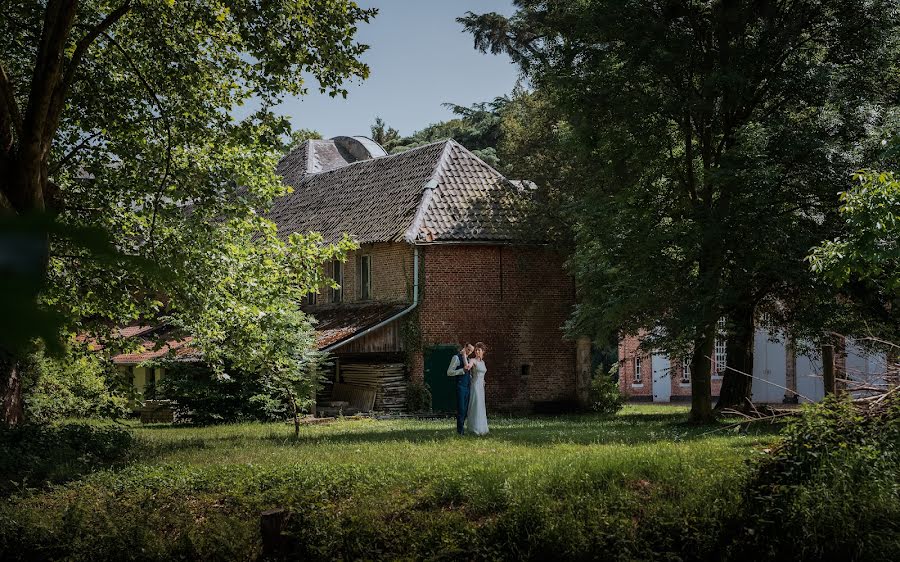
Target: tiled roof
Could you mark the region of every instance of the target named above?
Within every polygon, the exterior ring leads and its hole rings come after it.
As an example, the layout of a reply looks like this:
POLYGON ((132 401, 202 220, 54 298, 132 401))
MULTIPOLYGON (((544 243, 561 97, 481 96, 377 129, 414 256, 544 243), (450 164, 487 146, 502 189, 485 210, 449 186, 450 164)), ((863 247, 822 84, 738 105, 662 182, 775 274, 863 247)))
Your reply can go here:
POLYGON ((524 238, 515 225, 520 217, 521 190, 453 139, 422 146, 402 153, 350 163, 334 169, 317 173, 306 172, 309 147, 301 147, 285 157, 277 168, 286 183, 294 188, 294 192, 276 200, 269 217, 276 222, 282 235, 298 232, 320 231, 327 242, 337 241, 346 232, 361 243, 400 241, 510 241, 524 238))
POLYGON ((399 304, 372 303, 363 305, 354 305, 348 304, 331 307, 314 308, 307 311, 317 320, 316 328, 316 340, 317 348, 321 350, 342 341, 395 315, 405 309, 409 305, 399 304))
MULTIPOLYGON (((113 329, 112 344, 117 340, 116 346, 120 349, 128 342, 123 340, 137 339, 137 349, 130 352, 113 355, 111 359, 115 364, 130 365, 139 364, 147 360, 163 358, 171 351, 175 358, 187 359, 199 356, 199 352, 194 348, 187 345, 192 341, 191 337, 175 338, 172 329, 165 325, 148 325, 137 323, 113 329), (156 350, 156 346, 159 341, 164 342, 160 348, 156 350)), ((87 342, 89 350, 96 351, 104 350, 104 345, 94 339, 80 333, 75 339, 82 342, 87 342)))
POLYGON ((111 358, 114 364, 129 365, 139 364, 149 360, 162 358, 169 355, 171 351, 175 358, 186 359, 190 357, 199 357, 199 352, 194 348, 187 346, 192 339, 190 336, 180 339, 175 339, 167 341, 161 348, 155 350, 155 343, 148 341, 140 343, 142 350, 136 352, 119 354, 111 358))

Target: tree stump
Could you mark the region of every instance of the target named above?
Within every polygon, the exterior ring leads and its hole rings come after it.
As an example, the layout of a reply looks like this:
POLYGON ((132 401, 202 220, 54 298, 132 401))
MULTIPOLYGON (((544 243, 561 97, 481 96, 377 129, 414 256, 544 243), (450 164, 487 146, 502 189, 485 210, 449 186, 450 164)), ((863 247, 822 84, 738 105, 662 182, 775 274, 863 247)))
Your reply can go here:
POLYGON ((288 555, 289 545, 289 538, 283 534, 285 524, 289 516, 289 512, 282 508, 275 508, 261 512, 260 521, 260 527, 262 542, 262 559, 268 559, 281 557, 288 555))

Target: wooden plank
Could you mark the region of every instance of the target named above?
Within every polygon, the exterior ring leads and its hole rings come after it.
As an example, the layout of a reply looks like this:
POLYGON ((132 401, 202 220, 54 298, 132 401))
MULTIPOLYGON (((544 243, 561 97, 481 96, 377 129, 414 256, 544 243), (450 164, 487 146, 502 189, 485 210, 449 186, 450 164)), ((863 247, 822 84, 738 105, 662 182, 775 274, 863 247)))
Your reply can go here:
POLYGON ((342 368, 342 379, 345 383, 373 389, 377 392, 373 408, 379 411, 402 411, 405 407, 407 379, 405 363, 343 363, 342 368))

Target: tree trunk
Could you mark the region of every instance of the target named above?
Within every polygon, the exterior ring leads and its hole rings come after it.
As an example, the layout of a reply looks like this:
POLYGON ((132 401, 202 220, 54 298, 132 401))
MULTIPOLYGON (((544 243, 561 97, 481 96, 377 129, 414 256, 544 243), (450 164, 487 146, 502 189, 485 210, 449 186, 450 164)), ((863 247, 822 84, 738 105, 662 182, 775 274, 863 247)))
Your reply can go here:
POLYGON ((0 421, 7 426, 14 426, 22 422, 24 418, 24 410, 22 398, 21 364, 13 357, 8 357, 0 360, 0 406, 0 421))
POLYGON ((752 378, 741 373, 753 374, 755 333, 754 312, 752 305, 740 306, 734 311, 731 320, 732 325, 727 336, 726 345, 727 365, 731 368, 724 371, 719 399, 716 405, 716 410, 727 408, 740 408, 749 406, 752 387, 752 378))
MULTIPOLYGON (((83 34, 71 50, 70 36, 75 24, 79 4, 79 0, 48 0, 43 7, 44 15, 29 92, 16 92, 8 76, 0 68, 0 129, 0 213, 22 216, 34 216, 44 212, 53 192, 48 192, 49 178, 49 159, 52 145, 64 108, 69 88, 76 78, 77 71, 86 53, 97 38, 125 15, 131 8, 130 0, 126 0, 83 34), (28 100, 21 113, 16 102, 16 94, 28 100)), ((20 372, 20 363, 13 352, 10 359, 0 358, 0 423, 14 425, 23 419, 20 372)), ((46 280, 47 264, 45 260, 40 280, 46 280)))
POLYGON ((699 337, 694 340, 691 367, 691 408, 689 419, 692 423, 711 423, 714 419, 711 400, 711 362, 709 358, 714 354, 715 332, 716 325, 714 321, 711 326, 706 327, 699 337))
POLYGON ((712 362, 710 358, 714 356, 715 341, 720 310, 718 306, 722 260, 723 254, 722 241, 717 229, 710 225, 704 232, 698 265, 698 273, 699 289, 696 297, 700 299, 699 320, 693 343, 693 352, 691 366, 691 380, 692 405, 689 420, 694 423, 711 423, 714 419, 711 397, 711 372, 712 362))

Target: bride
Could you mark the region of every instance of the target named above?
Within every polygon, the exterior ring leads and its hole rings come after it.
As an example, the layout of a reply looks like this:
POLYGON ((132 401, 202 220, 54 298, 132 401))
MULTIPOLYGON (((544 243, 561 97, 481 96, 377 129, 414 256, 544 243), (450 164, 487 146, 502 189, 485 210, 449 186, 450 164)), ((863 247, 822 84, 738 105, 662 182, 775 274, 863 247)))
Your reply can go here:
POLYGON ((488 427, 486 413, 484 394, 484 379, 487 369, 483 359, 486 351, 485 343, 479 342, 475 346, 475 359, 468 361, 468 368, 471 369, 472 378, 467 420, 466 423, 469 431, 478 435, 484 435, 488 433, 488 427))

